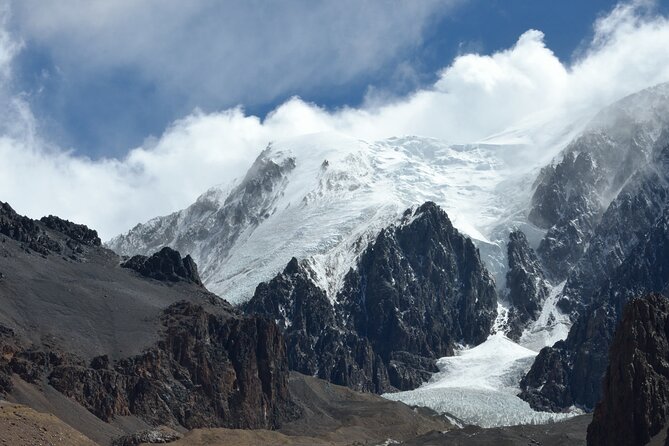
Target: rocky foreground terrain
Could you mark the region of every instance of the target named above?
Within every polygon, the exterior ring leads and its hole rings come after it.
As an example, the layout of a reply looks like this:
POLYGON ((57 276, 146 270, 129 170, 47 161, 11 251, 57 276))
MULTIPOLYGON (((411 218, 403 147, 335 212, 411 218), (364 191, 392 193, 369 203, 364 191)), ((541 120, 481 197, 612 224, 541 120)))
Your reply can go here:
POLYGON ((129 431, 164 424, 182 430, 200 427, 273 428, 300 415, 288 391, 288 368, 284 340, 277 326, 268 320, 242 314, 201 286, 195 265, 192 261, 167 248, 149 257, 124 260, 102 247, 95 231, 52 217, 37 222, 18 215, 4 202, 0 209, 0 299, 0 344, 3 354, 0 360, 0 390, 7 399, 53 413, 94 440, 104 443, 129 431))

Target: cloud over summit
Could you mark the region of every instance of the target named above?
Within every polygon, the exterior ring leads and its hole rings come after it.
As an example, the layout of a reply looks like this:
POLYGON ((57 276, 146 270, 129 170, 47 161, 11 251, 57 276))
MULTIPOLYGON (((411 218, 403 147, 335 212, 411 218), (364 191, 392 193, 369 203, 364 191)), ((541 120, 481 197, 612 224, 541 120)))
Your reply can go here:
MULTIPOLYGON (((239 107, 212 113, 196 111, 172 123, 161 135, 132 150, 123 159, 104 159, 95 161, 55 148, 44 139, 19 93, 11 90, 11 61, 23 37, 10 35, 6 29, 0 30, 0 75, 6 66, 8 74, 2 80, 3 101, 16 104, 11 123, 0 138, 0 199, 8 201, 19 211, 34 216, 51 213, 88 224, 99 230, 104 239, 126 230, 136 223, 186 206, 206 189, 240 175, 269 141, 315 132, 332 131, 370 140, 409 134, 436 137, 452 142, 474 142, 515 127, 527 128, 547 122, 568 123, 570 119, 590 117, 602 107, 630 93, 669 80, 669 24, 665 17, 651 14, 646 6, 638 3, 622 4, 593 24, 593 38, 582 46, 577 60, 568 65, 563 64, 546 45, 541 30, 527 30, 511 48, 491 54, 463 54, 447 65, 440 73, 435 83, 406 97, 388 100, 370 99, 360 107, 329 111, 297 98, 289 99, 263 119, 248 115, 239 107)), ((31 19, 45 38, 65 39, 62 23, 44 24, 49 7, 31 19)), ((116 13, 107 11, 99 16, 99 23, 83 24, 84 30, 74 29, 73 33, 111 32, 116 13)), ((142 58, 141 45, 136 54, 114 55, 103 39, 91 64, 105 64, 104 56, 142 58)), ((183 72, 165 73, 177 84, 190 77, 187 66, 183 72)), ((542 150, 541 132, 530 132, 535 146, 542 150)), ((311 72, 305 69, 304 77, 323 75, 317 63, 311 72)), ((249 88, 254 88, 255 73, 249 72, 249 88)), ((97 3, 82 2, 82 9, 97 7, 97 3)), ((376 52, 373 41, 365 51, 376 52)), ((61 20, 66 24, 77 18, 66 17, 61 20)), ((325 73, 334 78, 349 74, 325 73)), ((277 58, 288 56, 277 51, 277 58)))

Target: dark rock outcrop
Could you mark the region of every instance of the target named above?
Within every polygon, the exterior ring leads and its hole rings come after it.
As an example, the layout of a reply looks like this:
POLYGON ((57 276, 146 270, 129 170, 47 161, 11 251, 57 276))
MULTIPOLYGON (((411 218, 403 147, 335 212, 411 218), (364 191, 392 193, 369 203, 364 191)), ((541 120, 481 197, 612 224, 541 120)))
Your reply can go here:
POLYGON ((272 318, 284 329, 291 352, 289 358, 291 367, 306 374, 313 374, 336 383, 362 390, 382 391, 415 388, 436 371, 435 359, 452 353, 456 342, 476 344, 486 339, 496 314, 496 294, 493 281, 484 267, 472 242, 455 229, 444 212, 433 203, 426 203, 413 212, 407 211, 401 224, 383 230, 361 255, 356 269, 349 272, 334 304, 314 283, 307 268, 293 259, 284 272, 268 283, 259 285, 253 298, 244 305, 245 310, 272 318))
POLYGON ((587 441, 589 445, 610 445, 631 446, 647 444, 651 439, 665 429, 669 415, 669 299, 660 295, 651 295, 646 298, 632 299, 625 308, 610 349, 609 364, 603 386, 603 396, 595 410, 593 420, 588 429, 587 441))
POLYGON ((47 234, 39 223, 27 217, 17 214, 9 204, 0 202, 0 234, 4 235, 25 245, 25 249, 28 249, 43 255, 47 255, 52 252, 60 253, 62 250, 61 246, 47 234))
POLYGON ((33 384, 46 379, 53 388, 76 401, 103 421, 111 421, 115 416, 134 415, 152 425, 182 426, 189 429, 201 427, 274 428, 297 415, 288 390, 288 366, 284 341, 277 325, 263 318, 241 316, 223 311, 219 314, 208 313, 203 307, 183 301, 172 305, 163 312, 162 322, 164 329, 159 342, 142 354, 123 359, 110 366, 106 357, 95 357, 89 366, 75 356, 54 350, 18 350, 4 355, 0 362, 0 370, 6 369, 33 384))
POLYGON ((84 225, 73 223, 54 216, 44 217, 40 220, 34 220, 16 213, 9 204, 0 202, 0 234, 21 243, 23 249, 29 252, 34 252, 44 256, 51 254, 58 254, 73 260, 81 260, 81 256, 85 251, 84 247, 99 247, 101 243, 96 231, 90 229, 84 225))
POLYGON ((483 342, 489 334, 496 312, 496 295, 493 280, 485 268, 473 243, 454 228, 445 212, 431 201, 412 212, 405 213, 405 221, 394 227, 383 230, 361 256, 357 269, 349 272, 337 300, 348 327, 370 340, 376 351, 387 361, 393 352, 406 352, 430 358, 451 354, 456 341, 474 345, 483 342))
POLYGON ((509 317, 509 325, 507 334, 511 339, 518 340, 525 326, 531 321, 535 320, 540 312, 542 303, 549 295, 549 287, 544 277, 541 265, 534 251, 530 246, 524 233, 520 229, 510 233, 507 248, 507 254, 509 267, 506 277, 506 284, 508 291, 507 297, 511 305, 509 317))
POLYGON ((314 376, 361 391, 381 392, 392 390, 384 363, 374 351, 368 340, 348 331, 342 329, 343 323, 324 291, 315 285, 306 268, 300 265, 294 257, 286 267, 283 272, 270 281, 259 285, 252 299, 243 306, 245 312, 261 315, 275 320, 283 330, 286 339, 290 368, 306 375, 314 376))
POLYGON ((173 282, 184 281, 200 285, 202 285, 197 269, 197 265, 189 255, 182 259, 180 253, 168 247, 164 247, 159 251, 149 257, 141 255, 134 256, 122 264, 121 267, 132 269, 147 277, 162 281, 173 282))
POLYGON ((96 231, 84 225, 71 222, 52 215, 47 216, 49 217, 42 217, 40 220, 46 227, 59 232, 69 237, 73 240, 79 243, 90 246, 101 246, 101 241, 96 231))
POLYGON ((529 372, 522 378, 520 385, 523 390, 519 396, 530 403, 535 410, 560 412, 563 408, 573 405, 573 399, 570 393, 571 357, 567 352, 564 341, 559 341, 552 347, 543 348, 536 358, 529 372))

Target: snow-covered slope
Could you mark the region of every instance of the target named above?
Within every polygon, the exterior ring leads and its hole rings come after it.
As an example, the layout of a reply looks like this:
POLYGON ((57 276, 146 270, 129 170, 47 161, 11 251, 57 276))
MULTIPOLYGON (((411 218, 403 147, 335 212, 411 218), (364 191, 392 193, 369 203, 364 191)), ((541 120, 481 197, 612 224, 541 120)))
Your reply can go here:
POLYGON ((165 244, 192 255, 198 263, 203 280, 209 289, 232 302, 244 301, 250 297, 258 283, 269 279, 282 269, 292 256, 308 260, 321 286, 334 297, 344 275, 367 244, 381 229, 398 220, 402 211, 431 199, 445 209, 456 227, 476 241, 493 274, 504 271, 502 250, 491 236, 501 220, 514 217, 528 199, 531 163, 520 163, 525 146, 484 144, 454 146, 435 139, 414 137, 396 138, 375 142, 362 141, 335 134, 315 134, 273 143, 263 152, 244 178, 231 186, 213 189, 204 194, 191 207, 166 217, 156 218, 108 242, 111 248, 123 254, 151 253, 165 244))

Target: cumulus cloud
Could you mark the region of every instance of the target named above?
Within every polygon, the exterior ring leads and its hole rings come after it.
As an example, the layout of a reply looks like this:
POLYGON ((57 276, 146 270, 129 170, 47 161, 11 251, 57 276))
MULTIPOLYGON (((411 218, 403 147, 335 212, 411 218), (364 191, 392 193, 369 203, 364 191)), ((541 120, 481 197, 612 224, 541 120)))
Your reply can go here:
MULTIPOLYGON (((204 190, 242 174, 258 153, 270 141, 319 131, 335 131, 365 139, 415 134, 440 138, 453 142, 469 142, 481 140, 495 134, 520 135, 537 151, 548 150, 541 138, 548 124, 582 122, 602 107, 630 93, 669 80, 669 24, 666 18, 649 14, 646 4, 634 3, 620 5, 595 23, 593 40, 585 43, 575 62, 565 66, 546 46, 541 31, 529 30, 521 36, 513 47, 493 54, 466 54, 457 58, 441 72, 436 83, 407 97, 388 102, 371 97, 363 106, 330 112, 296 98, 287 101, 262 120, 237 108, 214 113, 196 112, 175 122, 158 138, 130 151, 125 158, 94 161, 52 148, 35 132, 30 111, 22 107, 19 129, 0 138, 0 197, 31 216, 53 213, 94 226, 106 238, 126 230, 137 222, 187 206, 204 190), (513 128, 525 129, 519 133, 507 132, 513 128)), ((13 41, 0 39, 0 46, 14 45, 13 41)))

